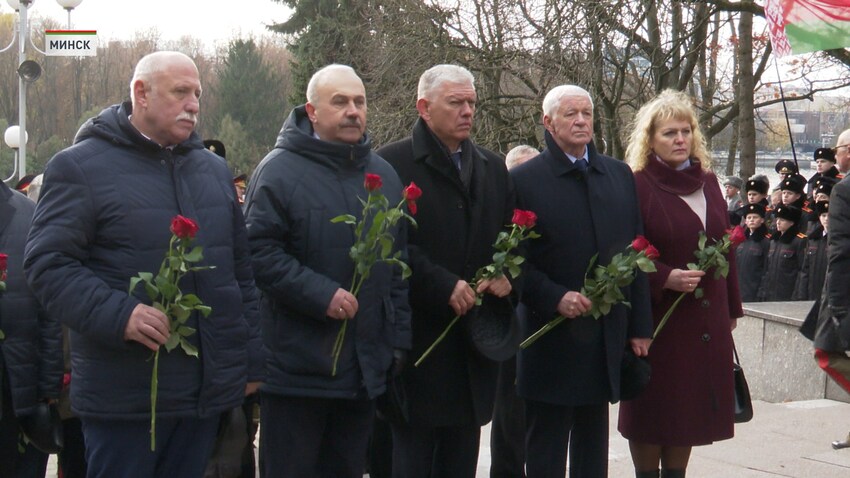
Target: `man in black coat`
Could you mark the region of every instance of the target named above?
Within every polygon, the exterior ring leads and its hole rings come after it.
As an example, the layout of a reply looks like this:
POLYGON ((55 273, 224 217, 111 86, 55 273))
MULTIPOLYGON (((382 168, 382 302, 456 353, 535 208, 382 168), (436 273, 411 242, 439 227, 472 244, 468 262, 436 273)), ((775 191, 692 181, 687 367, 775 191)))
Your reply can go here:
POLYGON ((144 56, 136 66, 130 87, 131 102, 111 106, 83 125, 72 146, 55 155, 48 164, 26 248, 25 270, 30 286, 46 310, 70 328, 72 375, 70 390, 72 410, 82 421, 89 475, 114 477, 201 476, 211 453, 221 413, 242 404, 244 397, 257 389, 262 378, 263 348, 260 336, 257 299, 244 220, 233 188, 231 174, 222 158, 205 149, 194 129, 200 109, 201 84, 196 64, 183 53, 162 51, 144 56), (203 249, 202 265, 216 268, 188 272, 179 285, 183 294, 194 294, 212 310, 207 317, 192 311, 185 325, 195 331, 184 338, 199 351, 195 358, 178 349, 159 354, 155 451, 151 451, 151 402, 152 356, 170 337, 170 318, 156 308, 141 286, 128 293, 131 278, 141 272, 156 273, 170 249, 170 225, 177 214, 193 220, 199 227, 193 243, 203 249))
MULTIPOLYGON (((382 177, 381 192, 393 208, 402 198, 402 185, 392 167, 371 151, 371 139, 365 134, 367 105, 364 85, 352 68, 343 65, 329 65, 315 73, 307 86, 307 103, 294 109, 283 126, 275 146, 256 169, 247 194, 246 218, 256 280, 262 293, 261 308, 264 341, 271 352, 261 399, 260 449, 265 477, 362 477, 365 465, 367 443, 375 410, 374 399, 383 393, 393 360, 400 363, 411 342, 407 284, 398 266, 377 262, 355 297, 351 289, 355 266, 348 253, 356 241, 351 224, 330 222, 335 216, 348 215, 361 219, 364 200, 369 196, 363 183, 368 173, 382 177), (332 355, 333 345, 344 321, 348 321, 335 374, 332 355)), ((406 223, 402 218, 392 230, 394 250, 405 251, 406 223)))
POLYGON ((24 247, 35 207, 31 200, 0 182, 0 252, 8 258, 0 263, 0 281, 5 282, 5 289, 0 294, 0 403, 0 477, 29 477, 44 476, 48 456, 28 443, 20 450, 21 420, 33 415, 37 407, 50 399, 58 399, 63 375, 61 329, 55 317, 44 314, 26 283, 23 271, 24 247))
POLYGON ((641 272, 624 293, 631 307, 620 304, 598 320, 582 314, 590 309, 590 300, 579 292, 590 260, 597 253, 598 264, 608 264, 614 255, 623 251, 643 229, 633 175, 626 163, 597 153, 593 145, 593 104, 588 92, 576 86, 562 85, 549 92, 543 102, 546 150, 535 158, 511 171, 520 208, 534 211, 538 217, 536 228, 542 237, 530 242, 520 315, 523 336, 528 336, 559 314, 569 318, 518 354, 517 390, 526 401, 526 470, 529 477, 564 477, 569 447, 571 478, 607 477, 608 421, 608 403, 620 400, 620 367, 625 348, 630 346, 637 356, 647 355, 652 329, 648 280, 641 272))
MULTIPOLYGON (((513 287, 505 277, 477 284, 469 284, 477 269, 492 262, 492 246, 498 234, 511 220, 514 203, 513 191, 504 161, 496 154, 475 145, 469 138, 476 101, 473 75, 464 68, 453 65, 438 65, 424 72, 420 79, 416 106, 420 116, 410 137, 383 147, 377 152, 394 166, 403 182, 414 181, 423 191, 417 218, 418 227, 410 229, 408 244, 412 275, 410 285, 413 337, 412 360, 418 358, 456 315, 466 315, 475 305, 474 287, 485 294, 485 305, 473 313, 486 314, 491 304, 511 307, 507 298, 513 287), (493 296, 506 299, 491 300, 493 296)), ((393 424, 393 476, 401 478, 416 477, 474 477, 476 469, 481 427, 492 418, 498 363, 481 355, 464 335, 464 326, 459 323, 419 367, 408 367, 400 376, 409 404, 409 420, 393 424)))

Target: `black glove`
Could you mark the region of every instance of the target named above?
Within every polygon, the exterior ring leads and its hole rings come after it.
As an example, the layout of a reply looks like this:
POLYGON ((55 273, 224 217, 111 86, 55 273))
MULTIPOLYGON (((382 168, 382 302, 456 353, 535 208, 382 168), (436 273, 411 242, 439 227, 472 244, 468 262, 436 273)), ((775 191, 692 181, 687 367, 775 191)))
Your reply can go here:
POLYGON ((393 349, 393 359, 389 374, 391 379, 393 379, 397 377, 401 374, 405 367, 407 362, 408 352, 407 350, 399 349, 393 349))

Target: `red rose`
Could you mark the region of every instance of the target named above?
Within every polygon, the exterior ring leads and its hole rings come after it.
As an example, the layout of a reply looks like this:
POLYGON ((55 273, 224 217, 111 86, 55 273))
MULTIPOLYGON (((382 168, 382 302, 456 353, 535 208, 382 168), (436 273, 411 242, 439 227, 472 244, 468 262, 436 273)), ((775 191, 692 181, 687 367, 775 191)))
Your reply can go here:
POLYGON ((661 256, 660 255, 659 251, 653 245, 649 244, 646 247, 643 251, 645 255, 648 259, 653 260, 657 259, 661 256))
POLYGON ((382 187, 382 179, 379 175, 367 173, 365 177, 364 184, 365 189, 369 192, 374 191, 382 187))
POLYGON ((417 211, 417 205, 415 201, 409 200, 407 202, 407 206, 410 214, 412 215, 416 215, 417 211))
POLYGON ((5 271, 7 268, 8 255, 6 254, 0 253, 0 271, 5 271))
POLYGON ((536 214, 531 211, 516 209, 515 208, 514 213, 512 220, 512 223, 518 226, 523 227, 530 228, 535 226, 537 217, 536 214))
POLYGON ((198 225, 192 220, 181 215, 177 215, 172 220, 170 230, 176 236, 181 239, 191 239, 195 237, 199 229, 198 225))
POLYGON ((736 226, 726 232, 731 236, 729 237, 732 247, 736 247, 747 239, 746 238, 743 228, 740 226, 736 226))
POLYGON ((639 235, 632 241, 631 246, 635 251, 640 252, 646 249, 650 244, 648 240, 642 235, 639 235))
POLYGON ((410 185, 403 189, 403 196, 408 202, 418 200, 422 194, 422 190, 413 182, 411 182, 410 185))

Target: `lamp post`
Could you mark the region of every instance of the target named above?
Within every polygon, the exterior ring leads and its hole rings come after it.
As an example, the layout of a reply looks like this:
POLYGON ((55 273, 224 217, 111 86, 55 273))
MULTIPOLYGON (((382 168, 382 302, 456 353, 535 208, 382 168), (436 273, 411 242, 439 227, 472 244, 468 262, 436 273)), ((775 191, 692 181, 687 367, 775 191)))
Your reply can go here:
MULTIPOLYGON (((17 39, 14 35, 9 45, 0 51, 5 51, 12 47, 17 40, 18 52, 19 99, 19 135, 18 144, 22 147, 18 149, 16 164, 19 179, 26 175, 26 145, 27 141, 26 122, 26 91, 28 84, 35 81, 41 76, 42 68, 36 61, 26 59, 26 49, 29 32, 29 27, 27 15, 29 7, 33 4, 34 0, 6 0, 10 7, 18 12, 17 39)), ((60 5, 68 11, 70 25, 70 11, 80 4, 83 0, 56 0, 60 5)), ((5 136, 8 144, 8 129, 5 136)), ((32 44, 35 50, 42 52, 32 44)))
POLYGON ((7 145, 15 151, 14 168, 10 177, 5 179, 4 182, 10 181, 14 179, 18 164, 17 160, 21 145, 25 148, 28 138, 27 132, 17 125, 14 125, 7 128, 4 134, 4 140, 7 145), (21 143, 21 138, 23 138, 23 143, 21 143))

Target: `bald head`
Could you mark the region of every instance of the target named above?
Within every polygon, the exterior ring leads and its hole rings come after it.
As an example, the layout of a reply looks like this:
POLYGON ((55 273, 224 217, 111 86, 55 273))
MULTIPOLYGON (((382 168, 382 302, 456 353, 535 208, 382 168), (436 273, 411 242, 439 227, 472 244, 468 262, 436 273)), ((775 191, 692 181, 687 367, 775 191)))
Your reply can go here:
POLYGON ((850 170, 850 129, 849 129, 842 132, 838 137, 835 150, 836 166, 842 174, 847 174, 850 170))
POLYGON ((130 84, 130 89, 131 99, 135 102, 134 84, 140 80, 149 85, 154 80, 157 75, 167 72, 171 68, 177 66, 181 66, 193 69, 197 75, 197 68, 193 60, 185 54, 174 51, 159 51, 144 56, 137 64, 132 78, 130 84))

